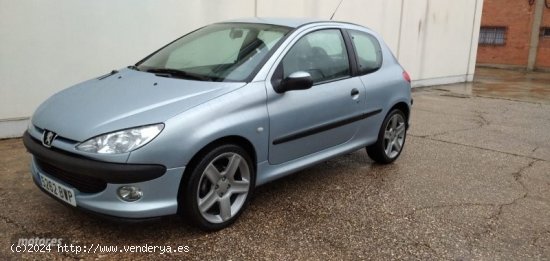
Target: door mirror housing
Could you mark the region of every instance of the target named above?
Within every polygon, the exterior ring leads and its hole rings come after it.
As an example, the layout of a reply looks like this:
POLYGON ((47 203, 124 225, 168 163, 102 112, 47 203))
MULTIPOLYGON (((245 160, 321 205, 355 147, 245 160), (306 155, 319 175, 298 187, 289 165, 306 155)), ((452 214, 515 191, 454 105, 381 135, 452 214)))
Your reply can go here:
POLYGON ((307 72, 302 71, 298 71, 290 74, 289 76, 284 79, 274 88, 277 93, 283 93, 287 91, 298 90, 303 90, 311 88, 313 85, 313 81, 311 75, 307 72))

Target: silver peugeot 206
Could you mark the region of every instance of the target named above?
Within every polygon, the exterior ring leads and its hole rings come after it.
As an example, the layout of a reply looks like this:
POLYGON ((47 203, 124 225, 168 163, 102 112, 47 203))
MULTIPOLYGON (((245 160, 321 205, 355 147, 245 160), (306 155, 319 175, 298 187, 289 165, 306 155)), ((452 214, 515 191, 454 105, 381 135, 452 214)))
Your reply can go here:
POLYGON ((397 159, 404 147, 412 103, 410 79, 379 35, 371 30, 358 25, 340 22, 291 19, 266 19, 254 18, 212 24, 196 30, 174 41, 133 65, 81 83, 55 94, 38 107, 23 138, 26 148, 32 155, 32 177, 39 188, 64 204, 108 217, 138 219, 180 214, 197 227, 206 230, 216 230, 229 226, 242 213, 256 187, 330 158, 364 148, 374 161, 384 164, 390 163, 397 159))

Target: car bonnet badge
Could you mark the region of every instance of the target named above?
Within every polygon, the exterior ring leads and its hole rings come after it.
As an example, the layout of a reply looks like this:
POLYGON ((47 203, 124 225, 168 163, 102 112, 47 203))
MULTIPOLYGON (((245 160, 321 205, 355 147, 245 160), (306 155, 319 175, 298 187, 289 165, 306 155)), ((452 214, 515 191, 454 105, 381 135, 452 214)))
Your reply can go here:
POLYGON ((50 148, 54 140, 57 136, 57 134, 51 131, 45 130, 42 139, 42 143, 45 147, 50 148))

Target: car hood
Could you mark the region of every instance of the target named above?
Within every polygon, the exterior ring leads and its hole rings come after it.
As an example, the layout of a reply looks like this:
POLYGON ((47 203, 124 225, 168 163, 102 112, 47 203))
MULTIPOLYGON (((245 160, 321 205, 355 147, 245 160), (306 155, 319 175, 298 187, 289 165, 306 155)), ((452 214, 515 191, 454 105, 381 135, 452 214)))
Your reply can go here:
POLYGON ((243 86, 247 83, 196 81, 162 77, 149 73, 126 69, 112 75, 86 81, 64 90, 54 95, 39 106, 32 118, 32 123, 37 127, 55 132, 61 137, 76 141, 83 141, 98 135, 122 129, 162 122, 193 107, 243 86))

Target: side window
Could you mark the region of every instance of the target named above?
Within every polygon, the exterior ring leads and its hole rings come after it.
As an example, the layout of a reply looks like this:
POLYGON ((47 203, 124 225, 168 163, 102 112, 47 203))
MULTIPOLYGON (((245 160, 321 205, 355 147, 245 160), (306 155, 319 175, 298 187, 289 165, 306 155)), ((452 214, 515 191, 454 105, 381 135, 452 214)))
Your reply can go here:
POLYGON ((350 30, 349 33, 351 37, 357 56, 358 68, 360 74, 364 74, 376 71, 381 67, 382 63, 382 55, 381 48, 379 43, 375 37, 369 34, 363 32, 350 30))
POLYGON ((336 29, 328 29, 326 30, 321 30, 310 33, 298 40, 285 56, 282 61, 283 77, 284 78, 297 71, 304 71, 310 73, 314 83, 322 82, 349 76, 350 72, 348 56, 344 41, 340 30, 336 29))

